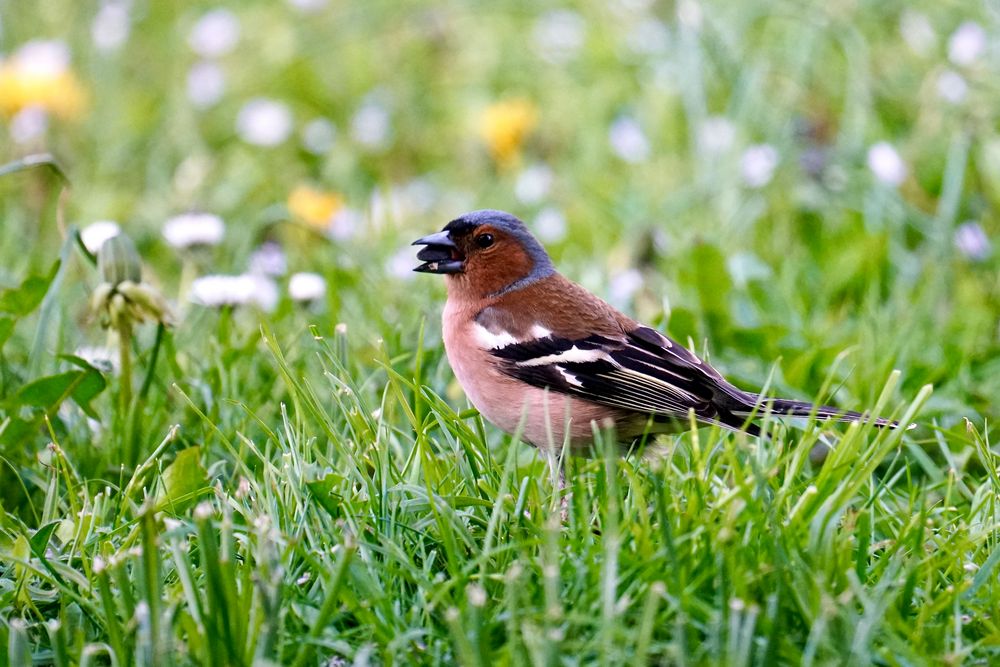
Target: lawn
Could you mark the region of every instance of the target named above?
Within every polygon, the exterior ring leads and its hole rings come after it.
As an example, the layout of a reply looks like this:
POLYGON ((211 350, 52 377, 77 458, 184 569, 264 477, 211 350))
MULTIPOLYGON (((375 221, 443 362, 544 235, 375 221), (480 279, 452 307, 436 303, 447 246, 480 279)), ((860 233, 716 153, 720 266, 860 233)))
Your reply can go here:
POLYGON ((554 3, 276 1, 0 0, 0 457, 0 665, 583 665, 889 665, 994 664, 1000 660, 1000 406, 1000 16, 989 4, 853 0, 815 2, 626 0, 554 3), (481 420, 454 380, 441 344, 442 280, 417 273, 412 240, 477 207, 507 209, 527 221, 567 276, 702 354, 739 386, 915 422, 912 430, 798 420, 768 422, 769 439, 704 427, 660 438, 626 458, 599 432, 591 457, 565 457, 566 490, 544 456, 481 420))

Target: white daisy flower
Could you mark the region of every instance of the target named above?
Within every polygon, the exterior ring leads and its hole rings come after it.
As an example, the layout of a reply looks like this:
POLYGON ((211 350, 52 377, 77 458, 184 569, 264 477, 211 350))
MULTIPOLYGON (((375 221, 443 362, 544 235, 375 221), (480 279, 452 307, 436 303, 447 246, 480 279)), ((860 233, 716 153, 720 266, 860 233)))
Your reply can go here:
POLYGON ((108 53, 119 50, 127 40, 130 32, 129 4, 128 0, 110 0, 103 3, 95 16, 91 26, 91 36, 97 51, 108 53))
POLYGON ((326 280, 320 275, 316 273, 306 272, 300 272, 292 275, 290 279, 288 288, 290 297, 297 302, 311 302, 320 300, 325 296, 327 288, 326 280))
POLYGON ((222 241, 225 230, 225 226, 221 218, 214 214, 203 212, 190 212, 175 216, 167 220, 163 229, 163 234, 168 243, 175 248, 182 249, 198 246, 212 246, 217 245, 222 241))
POLYGON ((288 4, 294 8, 304 13, 308 13, 317 12, 328 6, 330 0, 287 0, 288 4))
POLYGON ((25 107, 16 113, 10 120, 10 137, 13 142, 19 144, 26 144, 34 142, 44 137, 48 130, 49 122, 49 115, 45 108, 41 106, 34 105, 25 107))
POLYGON ((548 166, 541 164, 535 164, 521 171, 517 178, 515 186, 515 195, 521 203, 529 205, 540 203, 549 193, 553 180, 553 172, 548 166))
POLYGON ((121 233, 121 228, 116 222, 104 220, 94 222, 81 229, 80 234, 82 243, 91 254, 96 254, 105 241, 121 233))
POLYGON ((332 238, 340 241, 344 241, 351 238, 355 235, 363 220, 361 213, 354 209, 349 207, 345 207, 336 212, 330 222, 328 228, 328 235, 332 238))
POLYGON ((744 152, 741 158, 741 172, 744 183, 751 188, 760 188, 766 185, 772 180, 774 172, 779 162, 779 152, 772 146, 765 143, 748 147, 744 152))
POLYGON ((317 118, 306 124, 302 130, 301 137, 303 147, 309 152, 316 155, 321 155, 326 153, 333 147, 336 136, 336 129, 332 122, 325 118, 317 118))
POLYGON ((609 131, 608 139, 613 151, 618 157, 626 162, 633 163, 642 162, 648 158, 651 151, 649 142, 640 124, 630 116, 620 116, 612 124, 609 131))
POLYGON ((16 64, 17 69, 22 72, 28 77, 49 78, 62 74, 68 69, 70 62, 70 51, 65 42, 58 40, 32 40, 22 45, 15 53, 12 59, 16 64))
POLYGON ((887 142, 878 142, 870 148, 867 155, 867 163, 869 168, 878 180, 885 184, 892 186, 899 186, 906 179, 908 172, 907 165, 894 147, 887 142))
POLYGON ((188 72, 186 81, 187 95, 193 106, 198 109, 206 109, 220 101, 225 92, 226 86, 226 81, 224 72, 220 66, 214 62, 208 61, 202 61, 191 66, 188 72))
POLYGON ((537 235, 543 242, 558 242, 565 238, 567 230, 567 222, 564 214, 560 209, 553 207, 548 207, 541 210, 535 218, 533 225, 537 235))
POLYGON ((948 56, 952 63, 962 66, 972 65, 984 52, 987 44, 987 36, 985 30, 976 22, 969 21, 960 25, 951 36, 948 43, 948 56))
POLYGON ((280 244, 273 241, 266 241, 257 248, 250 256, 248 263, 248 272, 272 276, 283 276, 287 271, 287 258, 280 244))
POLYGON ((644 280, 640 271, 636 269, 630 269, 616 274, 611 278, 608 289, 608 300, 613 304, 619 306, 623 306, 627 305, 634 295, 644 284, 644 280))
POLYGON ((585 42, 586 30, 586 21, 578 12, 566 9, 555 9, 547 12, 536 20, 533 30, 533 38, 536 50, 543 59, 555 63, 565 63, 570 61, 579 53, 585 42))
POLYGON ((236 123, 236 130, 243 141, 253 145, 265 147, 275 147, 285 142, 293 130, 293 119, 291 111, 286 104, 275 100, 264 98, 256 98, 247 102, 239 112, 236 123))
POLYGON ((388 273, 398 279, 408 281, 414 277, 413 269, 420 263, 415 258, 413 248, 409 246, 405 246, 393 254, 386 263, 386 269, 388 273))
POLYGON ((221 8, 212 10, 203 15, 194 25, 188 37, 189 46, 195 53, 204 58, 216 58, 227 55, 235 48, 240 36, 240 26, 238 18, 230 10, 221 8))
POLYGON ((644 56, 663 56, 668 52, 671 38, 668 27, 661 21, 650 18, 638 22, 630 28, 625 38, 626 47, 633 53, 644 56))
POLYGON ((192 282, 189 297, 191 302, 202 306, 215 308, 229 306, 254 305, 267 312, 273 311, 279 300, 277 285, 270 278, 253 274, 243 274, 239 275, 210 275, 199 277, 192 282))
POLYGON ((966 97, 968 90, 968 84, 962 76, 953 70, 946 70, 939 75, 937 81, 937 91, 939 96, 946 101, 955 104, 961 103, 966 97))
POLYGON ((982 261, 988 258, 992 251, 992 244, 980 224, 974 221, 967 221, 956 228, 954 235, 954 245, 968 259, 974 261, 982 261))
POLYGON ((900 33, 910 50, 916 55, 924 55, 934 48, 936 40, 936 36, 933 26, 926 15, 912 10, 906 10, 901 14, 899 27, 900 33))
POLYGON ((390 141, 391 131, 391 120, 389 111, 385 106, 373 99, 364 103, 355 113, 351 121, 351 135, 355 142, 370 150, 380 150, 386 147, 390 141))
POLYGON ((733 146, 736 136, 736 128, 727 118, 720 116, 714 116, 703 121, 699 127, 697 136, 699 148, 707 153, 718 154, 726 152, 733 146))

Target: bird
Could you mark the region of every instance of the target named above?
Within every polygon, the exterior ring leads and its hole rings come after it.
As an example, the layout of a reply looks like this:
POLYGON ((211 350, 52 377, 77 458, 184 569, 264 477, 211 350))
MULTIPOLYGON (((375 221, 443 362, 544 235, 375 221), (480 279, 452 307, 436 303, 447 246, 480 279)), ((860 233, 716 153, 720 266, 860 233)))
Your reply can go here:
POLYGON ((540 242, 517 216, 498 210, 476 210, 448 222, 441 231, 417 239, 419 265, 413 271, 443 275, 448 293, 442 316, 443 341, 448 362, 470 402, 487 421, 545 451, 561 450, 564 445, 577 452, 587 450, 593 443, 595 428, 613 428, 618 441, 632 443, 653 433, 675 431, 694 420, 757 436, 767 435, 753 420, 771 414, 842 421, 870 421, 878 427, 896 427, 899 423, 857 412, 792 399, 772 398, 737 388, 712 366, 669 336, 624 314, 594 294, 560 274, 540 242))

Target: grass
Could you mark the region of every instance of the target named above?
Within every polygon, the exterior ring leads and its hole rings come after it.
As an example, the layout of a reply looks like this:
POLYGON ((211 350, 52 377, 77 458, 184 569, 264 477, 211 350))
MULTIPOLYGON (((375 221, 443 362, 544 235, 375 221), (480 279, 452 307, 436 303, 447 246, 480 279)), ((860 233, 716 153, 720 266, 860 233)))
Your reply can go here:
MULTIPOLYGON (((987 53, 966 64, 949 60, 949 41, 963 22, 974 21, 994 40, 997 18, 985 9, 924 3, 813 3, 810 9, 760 2, 657 5, 572 3, 569 18, 526 5, 331 4, 311 15, 283 3, 227 3, 241 26, 234 52, 208 57, 193 54, 188 39, 209 3, 131 3, 126 42, 111 50, 94 41, 94 6, 43 0, 33 6, 0 2, 0 47, 8 56, 34 37, 63 39, 83 106, 39 97, 50 127, 31 139, 0 132, 0 413, 0 664, 106 665, 585 664, 865 665, 990 664, 1000 660, 1000 455, 995 450, 1000 382, 998 221, 996 65, 987 53), (466 210, 486 206, 512 209, 540 232, 564 273, 698 350, 742 387, 819 400, 917 423, 912 431, 770 419, 768 440, 704 427, 660 439, 628 457, 616 457, 612 434, 596 433, 593 457, 561 458, 569 486, 561 492, 548 460, 484 422, 467 404, 444 359, 438 320, 445 294, 435 277, 409 275, 411 241, 466 210), (101 328, 112 306, 90 302, 108 276, 77 239, 91 222, 111 217, 136 241, 146 287, 168 300, 173 320, 101 328), (264 242, 280 243, 289 271, 320 272, 328 291, 310 303, 294 302, 281 275, 275 308, 197 306, 189 298, 195 277, 241 271, 264 242), (246 102, 261 95, 287 104, 294 132, 273 148, 249 143, 235 121, 246 102), (172 249, 161 235, 164 219, 192 208, 220 214, 228 226, 221 245, 172 249), (228 84, 220 100, 201 108, 187 94, 188 69, 205 59, 219 66, 228 84), (898 183, 868 167, 869 148, 885 140, 899 152, 906 172, 898 183), (743 174, 748 147, 769 145, 779 160, 762 184, 743 174), (317 116, 335 126, 334 143, 315 153, 299 137, 317 116), (649 150, 615 148, 613 127, 637 127, 649 150), (942 72, 956 73, 969 88, 958 102, 937 93, 942 72), (553 38, 546 22, 584 26, 581 47, 553 38), (374 142, 357 126, 385 111, 389 133, 374 142), (921 16, 932 33, 923 50, 906 33, 921 16), (488 109, 504 118, 493 136, 480 126, 488 109)), ((13 119, 19 109, 0 68, 0 114, 13 119)))

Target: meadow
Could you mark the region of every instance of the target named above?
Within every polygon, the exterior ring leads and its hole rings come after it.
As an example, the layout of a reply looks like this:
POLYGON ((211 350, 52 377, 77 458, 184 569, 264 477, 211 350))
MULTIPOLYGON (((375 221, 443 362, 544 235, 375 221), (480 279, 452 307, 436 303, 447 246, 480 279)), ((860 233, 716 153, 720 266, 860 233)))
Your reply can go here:
POLYGON ((989 2, 634 0, 549 3, 276 1, 0 0, 0 664, 21 665, 985 665, 1000 662, 1000 406, 1000 13, 989 2), (526 221, 567 276, 699 352, 741 387, 895 417, 915 429, 769 419, 770 438, 692 426, 625 458, 599 433, 591 457, 565 457, 566 490, 537 451, 483 422, 454 380, 441 344, 442 281, 419 273, 411 241, 478 207, 509 210, 526 221))

